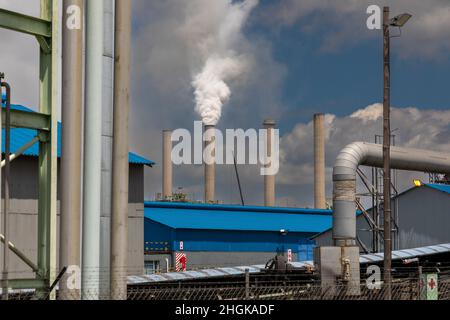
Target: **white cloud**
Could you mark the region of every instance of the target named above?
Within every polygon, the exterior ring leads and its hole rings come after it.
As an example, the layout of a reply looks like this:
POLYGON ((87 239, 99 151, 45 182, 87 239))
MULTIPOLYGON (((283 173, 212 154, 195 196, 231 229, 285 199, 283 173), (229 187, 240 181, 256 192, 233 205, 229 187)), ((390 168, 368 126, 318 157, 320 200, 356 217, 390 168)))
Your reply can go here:
MULTIPOLYGON (((381 33, 366 29, 366 10, 369 5, 375 4, 381 6, 390 5, 392 16, 400 13, 407 12, 412 14, 413 18, 403 29, 403 37, 395 39, 395 44, 399 46, 401 50, 395 50, 395 54, 403 57, 435 59, 448 59, 448 54, 450 50, 450 2, 441 0, 338 0, 334 1, 324 0, 286 0, 273 5, 271 11, 267 16, 268 23, 284 26, 293 26, 299 21, 303 32, 323 31, 321 49, 327 51, 335 51, 355 44, 363 40, 379 37, 381 33)), ((398 30, 392 29, 393 34, 398 34, 398 30)))
MULTIPOLYGON (((408 108, 392 108, 392 129, 399 128, 396 132, 396 145, 402 146, 450 153, 450 110, 425 110, 412 107, 408 108)), ((282 137, 281 146, 283 156, 278 183, 287 185, 294 189, 306 186, 306 193, 298 194, 297 200, 299 204, 311 205, 313 185, 313 122, 299 124, 289 133, 282 137)), ((348 116, 342 117, 327 115, 326 119, 328 140, 326 146, 326 153, 328 193, 331 198, 331 174, 334 161, 340 150, 348 144, 355 141, 364 141, 373 142, 375 135, 382 133, 382 104, 375 104, 359 110, 348 116)), ((399 188, 403 190, 411 186, 413 177, 425 178, 425 176, 419 173, 405 172, 407 173, 399 173, 399 188)))

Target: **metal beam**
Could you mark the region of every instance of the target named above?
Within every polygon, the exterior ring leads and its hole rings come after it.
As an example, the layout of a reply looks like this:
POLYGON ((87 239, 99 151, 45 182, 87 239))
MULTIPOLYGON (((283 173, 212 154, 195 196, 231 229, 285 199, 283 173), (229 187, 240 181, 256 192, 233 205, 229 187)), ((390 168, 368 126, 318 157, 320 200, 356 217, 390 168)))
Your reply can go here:
POLYGON ((56 96, 57 92, 58 42, 57 33, 58 1, 53 0, 41 0, 41 18, 48 20, 52 19, 53 23, 52 34, 52 53, 47 53, 41 47, 40 52, 40 113, 51 115, 50 127, 51 131, 47 134, 47 139, 40 140, 39 161, 39 193, 38 216, 38 266, 41 274, 45 279, 47 287, 56 276, 56 191, 57 183, 56 176, 57 154, 57 101, 56 96))
POLYGON ((51 38, 52 32, 52 24, 50 21, 31 16, 26 15, 19 13, 7 10, 0 8, 0 27, 11 30, 39 37, 51 38))
MULTIPOLYGON (((37 266, 23 253, 18 249, 17 248, 14 244, 9 241, 9 249, 19 258, 33 270, 33 272, 37 272, 36 273, 39 271, 37 266)), ((5 239, 4 235, 0 234, 0 240, 3 244, 5 243, 5 239)))
MULTIPOLYGON (((47 114, 37 113, 24 111, 14 110, 10 110, 11 124, 11 128, 22 128, 39 130, 44 131, 50 131, 50 121, 51 117, 47 114)), ((5 124, 5 110, 2 110, 2 126, 6 125, 5 124)))
MULTIPOLYGON (((10 162, 12 162, 19 157, 26 151, 30 148, 41 139, 39 138, 41 137, 37 136, 36 137, 24 145, 14 153, 10 155, 10 162)), ((6 159, 2 161, 1 162, 1 168, 5 167, 6 163, 6 159)))
POLYGON ((14 280, 9 280, 9 287, 13 290, 18 290, 37 289, 45 289, 49 286, 46 285, 46 281, 41 279, 16 279, 14 280))

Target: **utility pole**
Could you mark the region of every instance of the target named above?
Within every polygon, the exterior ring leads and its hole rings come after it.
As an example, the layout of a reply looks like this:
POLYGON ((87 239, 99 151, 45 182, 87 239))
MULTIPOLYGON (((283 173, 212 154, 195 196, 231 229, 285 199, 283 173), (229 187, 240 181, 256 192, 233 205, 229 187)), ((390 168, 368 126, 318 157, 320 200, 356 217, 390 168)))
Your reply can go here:
POLYGON ((128 132, 130 103, 131 61, 131 32, 132 0, 121 0, 115 2, 115 58, 114 101, 114 126, 113 131, 114 135, 113 150, 112 212, 111 231, 111 300, 127 300, 127 288, 128 222, 129 164, 128 160, 129 146, 129 136, 128 132))
MULTIPOLYGON (((83 22, 80 20, 80 25, 70 29, 67 24, 63 22, 62 39, 62 123, 61 184, 60 246, 60 268, 67 267, 81 267, 81 238, 80 234, 81 224, 81 187, 82 111, 82 60, 83 38, 83 22)), ((80 293, 79 289, 71 290, 67 287, 69 275, 64 275, 60 283, 60 300, 80 300, 80 293)), ((64 0, 63 7, 64 22, 70 18, 70 8, 80 8, 80 19, 83 19, 83 0, 64 0)))
POLYGON ((384 275, 385 297, 386 300, 391 300, 392 295, 391 290, 391 275, 392 253, 391 230, 391 163, 390 159, 391 141, 390 104, 390 29, 389 7, 384 7, 383 14, 383 38, 384 48, 383 52, 384 60, 384 92, 383 115, 383 146, 384 178, 383 184, 384 216, 384 275))

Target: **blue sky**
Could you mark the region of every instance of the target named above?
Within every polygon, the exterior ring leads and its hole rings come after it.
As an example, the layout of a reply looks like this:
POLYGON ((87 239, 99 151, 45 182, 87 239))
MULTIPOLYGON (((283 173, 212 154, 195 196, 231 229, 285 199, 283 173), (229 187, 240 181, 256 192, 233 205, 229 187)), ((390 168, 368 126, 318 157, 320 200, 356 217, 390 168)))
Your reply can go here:
MULTIPOLYGON (((382 51, 382 31, 365 31, 374 34, 372 38, 351 42, 349 46, 342 46, 337 50, 329 51, 321 49, 322 39, 329 31, 325 26, 313 32, 302 32, 312 18, 307 16, 290 25, 281 26, 273 30, 273 25, 262 22, 255 18, 250 20, 251 24, 244 31, 249 40, 264 36, 272 44, 274 60, 286 66, 288 70, 282 87, 282 101, 287 110, 283 116, 282 129, 289 130, 299 121, 308 121, 315 112, 331 113, 340 116, 348 115, 357 109, 381 101, 383 96, 382 51)), ((403 49, 398 44, 399 38, 392 38, 391 43, 392 56, 391 65, 392 89, 391 105, 399 107, 408 107, 415 106, 424 109, 448 109, 450 105, 450 96, 448 88, 450 81, 450 57, 447 53, 438 59, 418 57, 402 57, 397 53, 403 49)), ((412 34, 407 25, 419 23, 413 17, 403 30, 402 37, 406 38, 412 34)), ((254 16, 262 15, 258 11, 268 10, 269 6, 264 0, 254 12, 254 16)), ((399 30, 393 29, 392 34, 397 35, 399 30)), ((359 23, 364 25, 366 21, 360 18, 359 23)), ((414 44, 421 47, 421 42, 414 44)))
MULTIPOLYGON (((231 51, 246 62, 245 72, 229 82, 231 97, 224 107, 218 128, 260 128, 265 118, 275 118, 281 131, 281 148, 283 155, 280 173, 277 177, 277 198, 280 205, 310 206, 312 201, 312 116, 318 112, 327 113, 327 163, 328 177, 337 153, 348 143, 358 140, 373 141, 373 136, 380 133, 382 126, 380 115, 382 98, 381 31, 369 31, 366 26, 368 4, 390 5, 392 14, 408 11, 414 16, 404 29, 401 38, 392 39, 392 106, 402 108, 393 110, 393 127, 398 128, 399 143, 405 146, 450 152, 450 95, 448 88, 450 80, 450 0, 286 0, 280 1, 260 0, 234 35, 231 51)), ((161 133, 163 129, 191 128, 199 116, 195 111, 193 77, 203 66, 207 57, 216 51, 215 45, 220 37, 219 31, 240 0, 133 0, 133 24, 132 107, 130 117, 131 150, 155 161, 157 165, 145 173, 146 199, 152 199, 161 189, 161 133)), ((8 31, 0 30, 1 40, 11 45, 2 47, 0 69, 5 72, 14 88, 13 102, 35 107, 38 100, 38 76, 37 41, 27 36, 18 36, 8 31)), ((174 168, 174 185, 183 187, 191 198, 201 200, 203 192, 202 166, 182 166, 174 168)), ((262 180, 257 166, 243 166, 240 170, 247 203, 262 204, 262 180)), ((217 199, 234 203, 240 201, 232 167, 217 167, 217 199)), ((39 11, 39 0, 0 0, 0 7, 36 15, 39 11)), ((416 174, 407 173, 401 180, 402 188, 408 188, 416 174)), ((331 196, 331 183, 328 178, 327 196, 331 196)), ((253 3, 257 0, 244 0, 253 3)))
MULTIPOLYGON (((327 165, 329 174, 337 153, 348 143, 359 140, 373 141, 375 135, 381 133, 382 125, 380 115, 383 92, 381 31, 369 31, 366 26, 368 4, 390 4, 392 15, 407 11, 414 15, 403 30, 401 38, 392 38, 392 107, 404 108, 393 112, 393 127, 398 129, 398 140, 402 145, 450 152, 450 146, 443 137, 450 136, 450 94, 446 91, 450 78, 450 3, 439 0, 383 0, 369 1, 335 0, 293 0, 277 1, 261 0, 251 11, 241 30, 236 31, 234 42, 230 47, 231 55, 242 57, 248 62, 246 71, 230 81, 231 97, 224 107, 222 117, 218 124, 218 128, 260 128, 263 119, 271 117, 277 121, 282 137, 280 146, 283 154, 280 173, 277 177, 277 198, 280 205, 310 206, 312 198, 312 117, 317 112, 329 114, 328 120, 327 165)), ((220 29, 241 2, 228 0, 156 1, 135 0, 134 65, 134 81, 132 122, 136 132, 133 136, 134 147, 159 162, 160 138, 161 130, 169 128, 192 128, 192 120, 199 120, 199 116, 194 110, 193 77, 203 66, 209 55, 217 53, 215 44, 220 43, 220 29), (154 142, 140 137, 158 137, 154 142)), ((202 167, 175 167, 175 185, 182 186, 191 198, 201 199, 202 189, 202 167)), ((258 174, 258 168, 247 166, 240 169, 248 204, 262 204, 262 179, 258 174)), ((239 198, 231 167, 217 167, 217 194, 219 200, 237 203, 239 198)), ((161 169, 156 167, 148 176, 147 196, 151 198, 160 189, 161 169)), ((408 188, 416 174, 407 173, 400 178, 401 189, 408 188)), ((327 193, 331 195, 331 182, 328 178, 327 193)), ((392 34, 398 34, 398 30, 392 30, 392 34)), ((256 0, 245 0, 252 4, 256 0)))

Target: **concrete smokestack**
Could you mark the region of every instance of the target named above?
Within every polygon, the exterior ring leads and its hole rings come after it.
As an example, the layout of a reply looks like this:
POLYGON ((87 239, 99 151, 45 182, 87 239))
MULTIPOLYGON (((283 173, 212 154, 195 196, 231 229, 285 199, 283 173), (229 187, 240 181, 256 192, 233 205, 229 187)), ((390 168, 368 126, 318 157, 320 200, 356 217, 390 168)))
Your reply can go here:
POLYGON ((315 209, 326 209, 325 171, 325 123, 324 125, 325 117, 323 114, 315 114, 314 117, 314 191, 315 209))
MULTIPOLYGON (((273 207, 276 205, 275 192, 275 175, 265 175, 264 178, 264 192, 265 206, 269 207, 273 207)), ((267 132, 267 144, 266 146, 267 150, 266 154, 271 157, 274 150, 273 139, 275 127, 276 124, 274 120, 265 120, 263 125, 267 132)), ((270 167, 270 163, 265 166, 270 167)))
POLYGON ((205 198, 204 196, 205 203, 211 203, 215 201, 215 138, 215 126, 211 125, 204 125, 205 135, 204 170, 205 178, 205 198))
POLYGON ((168 130, 164 130, 163 133, 163 200, 171 200, 173 193, 173 171, 171 154, 172 150, 172 141, 171 139, 172 135, 172 131, 168 130))

